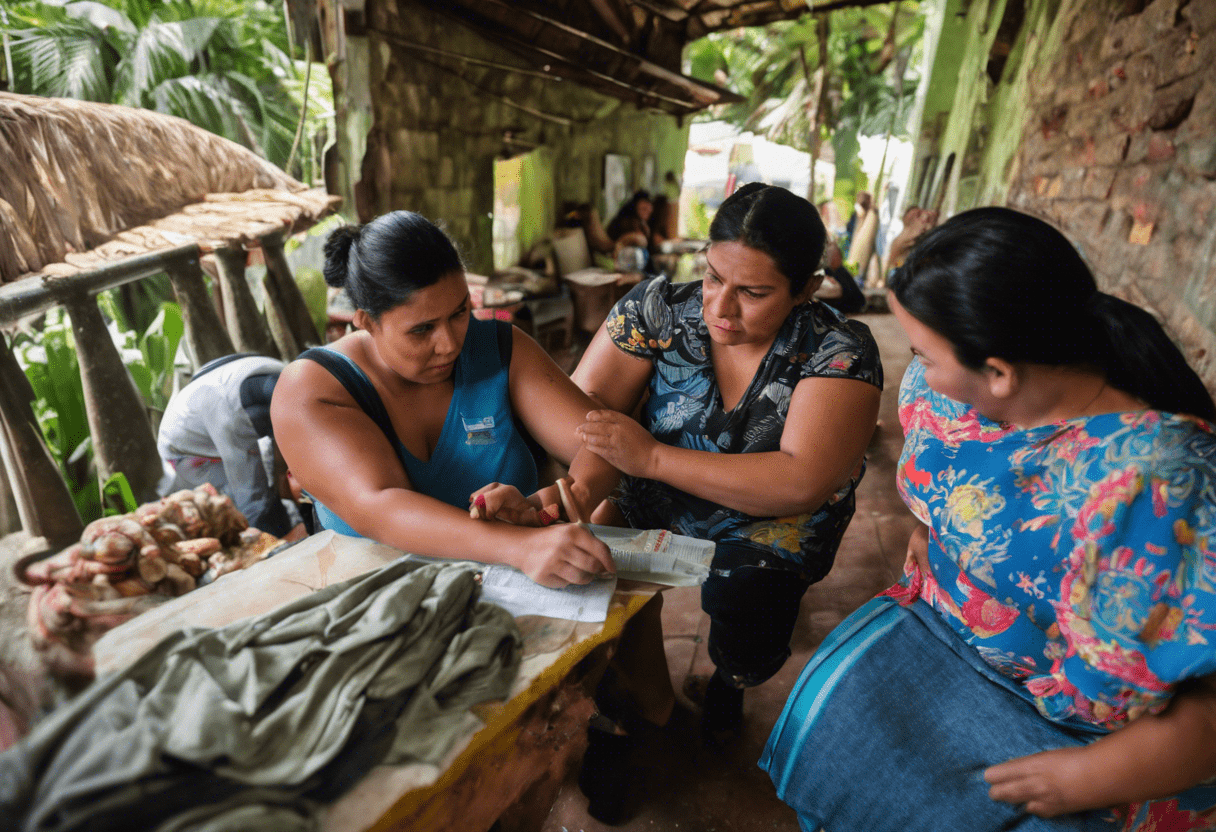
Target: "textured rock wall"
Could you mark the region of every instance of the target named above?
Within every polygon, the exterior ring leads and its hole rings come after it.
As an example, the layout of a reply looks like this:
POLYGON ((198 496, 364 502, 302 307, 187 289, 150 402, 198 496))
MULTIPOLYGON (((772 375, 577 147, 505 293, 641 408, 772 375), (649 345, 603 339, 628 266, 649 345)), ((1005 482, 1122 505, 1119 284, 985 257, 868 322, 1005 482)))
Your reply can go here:
POLYGON ((1008 189, 1008 204, 1048 218, 1066 231, 1093 266, 1103 289, 1151 308, 1162 318, 1210 389, 1216 390, 1216 0, 1073 0, 1060 10, 1066 30, 1058 53, 1035 68, 1029 89, 1030 107, 1008 189))

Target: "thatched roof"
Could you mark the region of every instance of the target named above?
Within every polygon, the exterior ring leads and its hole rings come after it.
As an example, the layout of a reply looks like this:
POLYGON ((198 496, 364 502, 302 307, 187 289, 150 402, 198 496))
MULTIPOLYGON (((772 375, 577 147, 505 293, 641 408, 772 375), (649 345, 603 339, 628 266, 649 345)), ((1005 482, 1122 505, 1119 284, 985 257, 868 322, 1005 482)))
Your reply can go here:
POLYGON ((0 284, 33 274, 64 275, 136 254, 198 242, 205 249, 248 240, 277 229, 298 231, 329 211, 338 199, 308 188, 247 149, 177 118, 149 111, 98 103, 0 93, 0 276, 0 284))

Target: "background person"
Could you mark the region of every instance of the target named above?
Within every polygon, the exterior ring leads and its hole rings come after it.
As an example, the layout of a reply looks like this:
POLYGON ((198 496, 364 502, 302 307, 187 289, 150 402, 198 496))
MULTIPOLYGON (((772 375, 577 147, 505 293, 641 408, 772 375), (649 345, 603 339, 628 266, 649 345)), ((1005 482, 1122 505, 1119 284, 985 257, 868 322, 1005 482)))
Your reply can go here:
POLYGON ((169 472, 158 487, 162 496, 208 482, 231 499, 253 527, 278 537, 298 538, 306 534, 300 518, 291 515, 282 500, 291 496, 286 484, 286 469, 273 445, 273 429, 270 418, 271 399, 284 362, 256 354, 236 354, 215 359, 196 370, 190 382, 172 397, 162 417, 157 440, 158 451, 169 472), (269 474, 264 460, 274 458, 273 476, 269 474))
POLYGON ((814 205, 784 189, 751 182, 722 203, 711 225, 706 276, 702 282, 674 284, 664 277, 643 282, 618 303, 596 335, 572 377, 606 408, 590 414, 580 430, 585 446, 628 475, 610 503, 598 508, 595 521, 672 531, 718 542, 712 572, 702 591, 702 606, 710 617, 709 653, 717 668, 705 692, 704 727, 712 733, 735 729, 742 718, 742 690, 771 678, 789 656, 789 643, 804 590, 827 573, 854 509, 854 489, 861 476, 864 451, 874 427, 880 395, 881 369, 876 345, 865 326, 809 300, 816 289, 825 232, 814 205), (639 423, 630 418, 646 393, 639 423))
POLYGON ((844 265, 842 255, 836 241, 829 235, 827 239, 822 263, 824 275, 821 285, 814 294, 814 298, 824 303, 843 314, 855 314, 863 311, 866 305, 866 298, 854 277, 844 265))
POLYGON ((1209 541, 1216 538, 1216 404, 1151 314, 1099 291, 1089 270, 1062 234, 1038 219, 1001 207, 964 212, 926 234, 891 280, 891 305, 916 354, 903 382, 899 404, 906 437, 897 483, 905 502, 923 524, 910 539, 904 581, 857 610, 830 634, 802 673, 760 761, 806 828, 887 830, 1210 829, 1216 824, 1216 787, 1199 785, 1216 775, 1216 654, 1210 645, 1216 610, 1209 541))

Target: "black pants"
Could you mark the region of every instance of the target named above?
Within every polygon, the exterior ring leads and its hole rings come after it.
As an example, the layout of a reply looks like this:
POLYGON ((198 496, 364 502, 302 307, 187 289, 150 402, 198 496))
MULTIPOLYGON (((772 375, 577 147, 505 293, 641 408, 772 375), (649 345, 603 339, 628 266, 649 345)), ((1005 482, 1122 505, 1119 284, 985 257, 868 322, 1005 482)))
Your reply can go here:
POLYGON ((821 573, 813 574, 772 562, 778 560, 768 551, 733 542, 719 542, 709 576, 702 588, 702 609, 711 617, 707 652, 721 675, 739 688, 759 685, 777 673, 791 654, 789 645, 798 616, 800 601, 808 587, 828 573, 832 558, 828 557, 821 573))

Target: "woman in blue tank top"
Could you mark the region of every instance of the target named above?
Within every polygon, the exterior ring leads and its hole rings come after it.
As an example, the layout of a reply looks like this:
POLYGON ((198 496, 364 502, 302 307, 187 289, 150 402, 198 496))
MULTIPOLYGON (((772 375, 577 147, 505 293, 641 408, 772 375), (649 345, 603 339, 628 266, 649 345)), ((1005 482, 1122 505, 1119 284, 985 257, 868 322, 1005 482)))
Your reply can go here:
POLYGON ((509 564, 547 587, 586 582, 614 567, 607 547, 579 524, 548 525, 559 517, 557 488, 537 489, 537 468, 521 427, 553 456, 569 466, 571 491, 586 513, 615 487, 620 473, 582 447, 575 429, 596 406, 527 335, 503 323, 473 319, 464 268, 453 244, 441 230, 417 213, 396 210, 365 225, 340 228, 326 241, 325 279, 329 285, 344 288, 356 306, 354 331, 325 348, 309 350, 282 372, 270 410, 279 446, 295 478, 314 499, 322 526, 342 533, 365 536, 415 554, 509 564))

